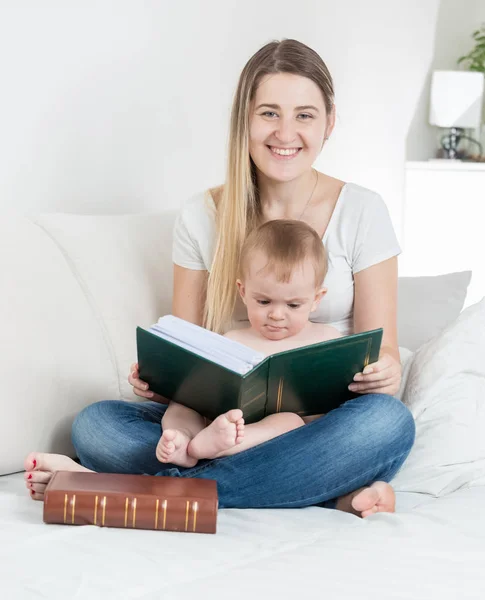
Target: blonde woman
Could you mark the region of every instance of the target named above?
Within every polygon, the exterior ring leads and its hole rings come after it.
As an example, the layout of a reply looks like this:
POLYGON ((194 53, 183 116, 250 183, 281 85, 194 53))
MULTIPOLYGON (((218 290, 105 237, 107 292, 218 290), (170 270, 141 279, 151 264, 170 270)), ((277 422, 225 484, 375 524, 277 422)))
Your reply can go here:
POLYGON ((331 76, 319 55, 299 41, 285 40, 264 45, 246 64, 239 79, 232 110, 226 181, 222 186, 190 199, 182 210, 175 227, 173 252, 174 270, 173 314, 218 332, 248 325, 244 307, 237 299, 236 278, 241 246, 248 232, 261 223, 278 218, 305 221, 319 233, 328 251, 329 263, 324 285, 329 290, 310 320, 328 323, 344 334, 384 327, 380 359, 356 375, 350 387, 361 395, 315 421, 241 453, 208 461, 188 469, 158 462, 155 452, 161 433, 160 424, 167 405, 140 380, 136 363, 128 377, 136 394, 147 401, 139 403, 102 401, 85 408, 74 421, 72 439, 82 466, 63 456, 32 453, 26 458, 26 482, 33 499, 42 499, 45 486, 54 470, 67 469, 209 478, 217 480, 221 507, 302 507, 317 504, 365 516, 380 511, 394 511, 395 495, 389 482, 401 466, 414 443, 414 422, 408 410, 393 396, 399 389, 401 370, 396 331, 397 255, 401 252, 383 200, 371 191, 314 170, 312 166, 333 131, 335 120, 334 90, 331 76))

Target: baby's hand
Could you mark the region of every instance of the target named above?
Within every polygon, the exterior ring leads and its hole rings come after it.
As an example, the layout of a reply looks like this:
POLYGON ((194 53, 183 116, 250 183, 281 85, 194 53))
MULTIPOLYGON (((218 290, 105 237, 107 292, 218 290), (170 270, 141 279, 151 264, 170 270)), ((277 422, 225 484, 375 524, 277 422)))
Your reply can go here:
POLYGON ((128 377, 128 382, 133 386, 133 390, 136 395, 143 398, 152 400, 158 402, 164 403, 163 397, 149 390, 149 387, 147 383, 139 379, 139 367, 137 362, 131 365, 130 373, 128 377))

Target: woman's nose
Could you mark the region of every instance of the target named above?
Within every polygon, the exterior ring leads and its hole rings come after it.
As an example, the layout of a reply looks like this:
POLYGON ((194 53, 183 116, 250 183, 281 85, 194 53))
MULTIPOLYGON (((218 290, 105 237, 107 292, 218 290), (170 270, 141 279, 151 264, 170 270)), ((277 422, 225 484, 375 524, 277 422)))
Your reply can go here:
POLYGON ((289 118, 287 119, 281 118, 278 123, 277 129, 275 133, 275 137, 284 144, 288 144, 295 140, 296 134, 296 128, 293 119, 289 118))

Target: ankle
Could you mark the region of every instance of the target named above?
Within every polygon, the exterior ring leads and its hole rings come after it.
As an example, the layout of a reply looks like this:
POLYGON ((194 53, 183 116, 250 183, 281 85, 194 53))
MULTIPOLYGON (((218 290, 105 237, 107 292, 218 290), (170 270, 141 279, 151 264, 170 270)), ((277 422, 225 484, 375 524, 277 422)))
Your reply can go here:
POLYGON ((189 429, 185 427, 173 426, 169 426, 165 428, 164 428, 163 432, 170 431, 178 432, 178 433, 187 438, 188 441, 192 440, 195 436, 195 433, 189 429))

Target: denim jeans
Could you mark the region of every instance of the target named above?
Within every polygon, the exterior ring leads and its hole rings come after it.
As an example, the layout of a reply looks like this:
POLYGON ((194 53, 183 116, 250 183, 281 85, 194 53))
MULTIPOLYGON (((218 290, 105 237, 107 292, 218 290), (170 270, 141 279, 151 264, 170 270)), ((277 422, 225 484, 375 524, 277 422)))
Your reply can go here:
POLYGON ((80 412, 73 423, 72 440, 81 464, 93 471, 216 479, 218 486, 220 508, 285 508, 318 505, 334 507, 336 498, 379 480, 389 482, 397 472, 409 453, 414 442, 415 430, 414 420, 408 409, 394 397, 382 394, 368 394, 353 399, 315 421, 240 453, 212 460, 201 461, 193 468, 184 468, 158 462, 154 451, 161 435, 161 420, 167 406, 152 402, 131 403, 122 401, 103 401, 90 405, 80 412))

